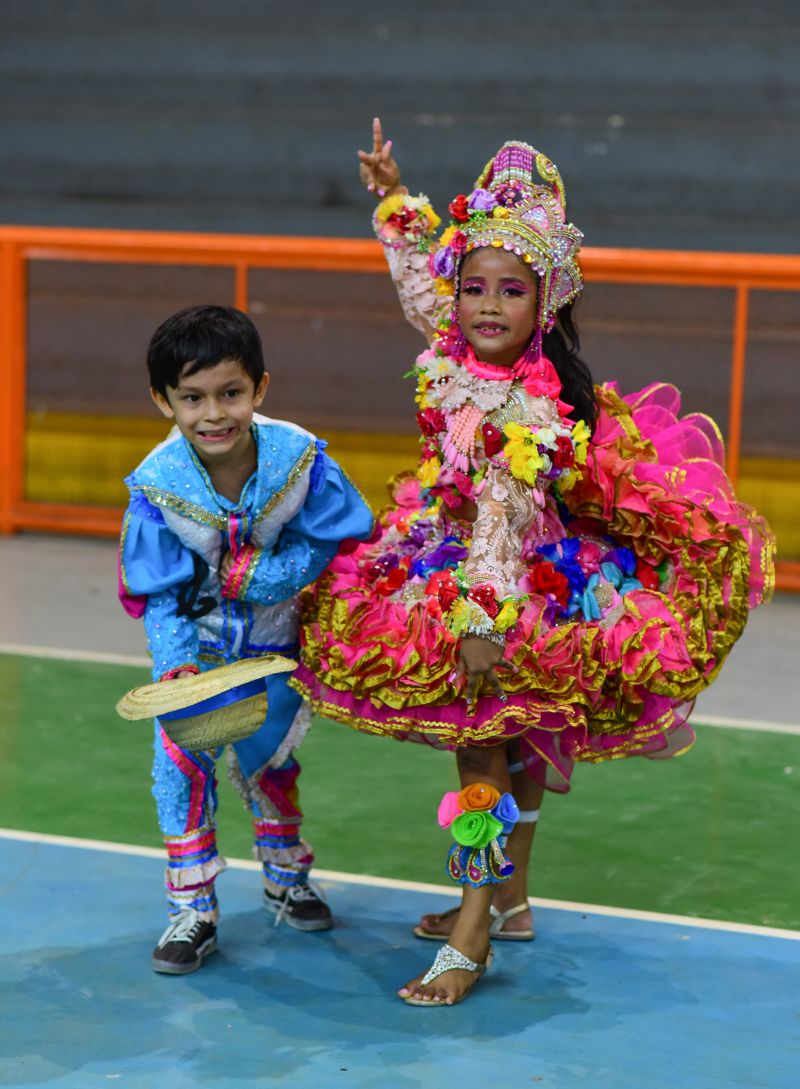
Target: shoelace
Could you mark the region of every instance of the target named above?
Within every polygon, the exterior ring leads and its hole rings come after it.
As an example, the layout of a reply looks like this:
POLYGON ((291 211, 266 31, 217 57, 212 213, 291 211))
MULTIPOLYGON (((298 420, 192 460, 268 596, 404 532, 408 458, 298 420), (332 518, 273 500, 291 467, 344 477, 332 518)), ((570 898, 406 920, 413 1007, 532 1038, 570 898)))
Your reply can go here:
POLYGON ((279 925, 289 908, 290 904, 299 903, 309 899, 320 900, 324 902, 324 898, 319 890, 310 882, 297 885, 290 886, 283 898, 274 922, 275 928, 279 925))
POLYGON ((181 914, 176 921, 170 924, 163 933, 158 943, 158 949, 171 942, 192 942, 205 921, 199 917, 195 911, 191 910, 181 914))

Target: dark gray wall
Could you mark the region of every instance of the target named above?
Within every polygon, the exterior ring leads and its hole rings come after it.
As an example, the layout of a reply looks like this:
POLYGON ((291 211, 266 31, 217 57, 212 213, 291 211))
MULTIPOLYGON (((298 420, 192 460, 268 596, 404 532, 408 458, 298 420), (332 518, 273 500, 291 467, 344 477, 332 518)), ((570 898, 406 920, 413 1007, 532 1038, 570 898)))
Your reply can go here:
POLYGON ((411 186, 425 188, 440 206, 466 186, 500 143, 511 136, 528 139, 554 158, 565 177, 572 219, 585 231, 586 244, 790 252, 800 250, 800 215, 797 189, 800 161, 800 7, 797 1, 575 0, 561 4, 463 2, 376 4, 343 0, 289 4, 251 0, 73 0, 66 2, 3 0, 0 6, 0 222, 337 235, 366 235, 365 199, 356 179, 354 149, 367 143, 372 113, 382 114, 411 186))

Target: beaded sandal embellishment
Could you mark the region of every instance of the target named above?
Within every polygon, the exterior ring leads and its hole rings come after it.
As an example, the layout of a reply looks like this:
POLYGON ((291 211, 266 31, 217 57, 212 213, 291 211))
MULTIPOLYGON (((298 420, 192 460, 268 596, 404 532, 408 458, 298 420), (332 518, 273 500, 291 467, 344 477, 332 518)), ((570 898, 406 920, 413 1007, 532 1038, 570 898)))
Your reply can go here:
POLYGON ((465 955, 448 944, 444 944, 439 950, 432 965, 420 981, 421 985, 426 985, 448 970, 460 969, 477 973, 481 976, 491 965, 494 953, 491 945, 487 954, 486 960, 482 965, 473 961, 465 955))

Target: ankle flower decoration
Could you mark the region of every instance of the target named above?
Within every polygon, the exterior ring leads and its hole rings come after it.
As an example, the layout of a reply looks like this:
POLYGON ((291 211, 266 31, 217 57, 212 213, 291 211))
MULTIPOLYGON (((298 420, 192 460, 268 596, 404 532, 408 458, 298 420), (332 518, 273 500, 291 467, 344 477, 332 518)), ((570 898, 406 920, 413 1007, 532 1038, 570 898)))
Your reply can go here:
POLYGON ((438 820, 440 826, 451 829, 455 842, 448 853, 447 870, 453 881, 475 887, 499 883, 509 878, 515 869, 503 852, 507 838, 519 818, 519 811, 513 796, 508 793, 501 794, 489 784, 475 783, 459 792, 447 792, 439 805, 438 820))

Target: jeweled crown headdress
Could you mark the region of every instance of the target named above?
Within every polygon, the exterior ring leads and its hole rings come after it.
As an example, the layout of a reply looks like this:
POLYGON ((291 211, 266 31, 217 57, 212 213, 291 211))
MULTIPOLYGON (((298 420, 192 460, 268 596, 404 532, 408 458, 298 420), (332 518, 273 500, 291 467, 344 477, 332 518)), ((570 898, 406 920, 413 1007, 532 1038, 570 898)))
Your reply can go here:
POLYGON ((583 235, 573 224, 566 222, 566 202, 563 183, 557 168, 549 158, 526 143, 511 140, 503 145, 477 178, 473 192, 468 196, 460 194, 449 206, 452 219, 433 257, 433 271, 444 280, 452 279, 457 286, 458 271, 465 255, 475 249, 490 246, 514 253, 537 272, 541 281, 533 349, 537 357, 541 352, 542 334, 553 327, 557 311, 581 292, 583 283, 577 257, 583 235))

